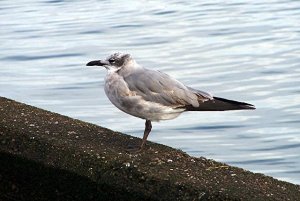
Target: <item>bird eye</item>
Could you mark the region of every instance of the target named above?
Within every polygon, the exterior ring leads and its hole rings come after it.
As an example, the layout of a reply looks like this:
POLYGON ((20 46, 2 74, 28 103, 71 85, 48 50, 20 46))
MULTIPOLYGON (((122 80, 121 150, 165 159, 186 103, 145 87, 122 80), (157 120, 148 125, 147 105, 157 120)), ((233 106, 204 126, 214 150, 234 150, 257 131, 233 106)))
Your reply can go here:
POLYGON ((110 63, 114 63, 115 61, 115 59, 111 58, 108 60, 110 63))

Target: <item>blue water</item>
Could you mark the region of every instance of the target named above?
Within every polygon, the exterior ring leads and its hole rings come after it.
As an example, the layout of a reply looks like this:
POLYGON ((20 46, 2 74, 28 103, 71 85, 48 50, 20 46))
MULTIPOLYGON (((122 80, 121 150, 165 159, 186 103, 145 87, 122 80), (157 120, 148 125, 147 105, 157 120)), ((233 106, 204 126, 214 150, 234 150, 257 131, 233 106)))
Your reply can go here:
POLYGON ((59 0, 33 1, 27 0, 19 1, 1 0, 0 8, 0 95, 56 112, 136 136, 141 137, 144 127, 144 121, 121 112, 112 105, 104 94, 103 79, 106 73, 104 69, 85 67, 87 61, 104 58, 115 51, 130 53, 142 65, 166 72, 189 86, 206 91, 218 96, 253 103, 258 109, 254 111, 224 112, 192 112, 183 114, 177 119, 153 124, 153 131, 150 136, 150 140, 180 149, 194 156, 203 156, 244 168, 256 172, 263 173, 285 181, 300 184, 300 26, 300 1, 284 0, 254 1, 250 0, 236 1, 202 1, 196 4, 189 1, 136 0, 125 3, 118 1, 77 1, 59 0))

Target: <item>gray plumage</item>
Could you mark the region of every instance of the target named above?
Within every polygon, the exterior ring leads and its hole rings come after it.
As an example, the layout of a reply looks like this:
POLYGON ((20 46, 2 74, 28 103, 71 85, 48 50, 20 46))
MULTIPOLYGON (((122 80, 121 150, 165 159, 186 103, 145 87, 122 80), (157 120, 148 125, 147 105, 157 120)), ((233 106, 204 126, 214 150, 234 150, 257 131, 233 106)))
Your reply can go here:
POLYGON ((152 70, 148 69, 140 69, 123 78, 128 85, 128 87, 131 91, 135 91, 138 95, 143 97, 146 101, 155 102, 167 106, 174 108, 186 105, 192 105, 196 107, 199 106, 199 102, 203 102, 213 98, 209 94, 198 91, 198 94, 188 88, 184 85, 178 81, 172 78, 168 75, 159 71, 152 70))
POLYGON ((100 60, 92 61, 87 64, 89 66, 104 66, 108 71, 105 81, 105 92, 111 102, 122 111, 132 115, 146 120, 146 124, 143 142, 141 146, 142 148, 151 130, 151 121, 155 121, 171 119, 175 118, 183 112, 186 111, 218 111, 233 110, 256 109, 253 105, 247 103, 235 101, 217 97, 214 97, 208 93, 186 86, 177 80, 162 72, 145 68, 136 63, 134 59, 128 54, 115 53, 107 58, 106 60, 100 60))

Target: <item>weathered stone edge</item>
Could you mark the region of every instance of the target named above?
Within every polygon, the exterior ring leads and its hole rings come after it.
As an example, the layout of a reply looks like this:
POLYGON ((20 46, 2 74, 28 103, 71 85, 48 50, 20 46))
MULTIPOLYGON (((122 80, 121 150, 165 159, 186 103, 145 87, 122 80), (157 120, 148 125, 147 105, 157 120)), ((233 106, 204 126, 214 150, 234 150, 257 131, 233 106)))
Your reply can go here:
MULTIPOLYGON (((0 97, 0 136, 2 159, 9 160, 7 167, 2 166, 0 179, 5 177, 3 172, 10 172, 11 177, 5 179, 6 185, 0 187, 0 194, 6 195, 3 191, 8 189, 7 185, 12 185, 9 181, 16 175, 13 170, 23 171, 25 175, 27 169, 33 178, 32 172, 38 169, 42 172, 48 172, 51 177, 45 177, 49 180, 55 177, 55 171, 66 171, 64 185, 71 179, 82 180, 89 187, 76 194, 63 191, 56 196, 66 199, 69 195, 74 200, 81 200, 81 195, 90 194, 90 200, 115 200, 119 199, 126 200, 297 200, 300 196, 300 185, 295 185, 268 177, 261 174, 257 174, 203 158, 194 158, 180 151, 161 145, 150 143, 143 152, 136 154, 130 154, 125 151, 128 144, 139 144, 139 139, 104 128, 57 114, 0 97), (25 169, 20 168, 20 164, 29 168, 25 169)), ((32 188, 28 190, 47 199, 50 197, 41 189, 32 188)), ((26 196, 20 194, 19 200, 26 200, 26 196)), ((20 182, 14 185, 22 188, 20 182)))

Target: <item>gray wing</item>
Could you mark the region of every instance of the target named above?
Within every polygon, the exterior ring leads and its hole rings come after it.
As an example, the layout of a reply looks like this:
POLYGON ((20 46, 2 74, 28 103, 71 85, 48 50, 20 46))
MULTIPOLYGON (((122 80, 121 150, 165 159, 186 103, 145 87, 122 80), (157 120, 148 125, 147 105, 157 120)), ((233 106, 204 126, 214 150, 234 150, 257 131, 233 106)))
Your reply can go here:
POLYGON ((123 78, 127 84, 129 89, 133 91, 144 99, 148 101, 159 103, 166 106, 170 106, 175 108, 187 105, 191 105, 194 107, 198 107, 200 103, 212 99, 212 97, 207 93, 193 89, 184 85, 178 81, 166 74, 159 71, 152 70, 143 68, 138 70, 123 78))

